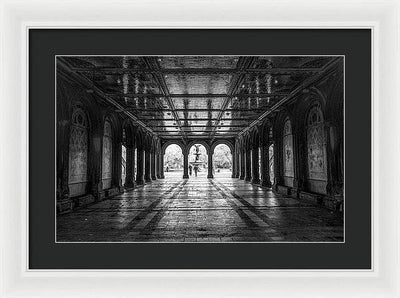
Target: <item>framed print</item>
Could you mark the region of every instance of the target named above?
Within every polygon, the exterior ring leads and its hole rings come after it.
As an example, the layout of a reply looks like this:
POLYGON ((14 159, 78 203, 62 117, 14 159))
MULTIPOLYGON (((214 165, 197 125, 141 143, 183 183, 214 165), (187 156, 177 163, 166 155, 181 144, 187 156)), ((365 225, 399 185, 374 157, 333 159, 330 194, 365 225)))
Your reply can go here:
MULTIPOLYGON (((345 104, 345 95, 358 94, 363 101, 368 95, 370 88, 363 94, 355 87, 369 85, 371 30, 272 30, 167 30, 59 30, 31 29, 29 33, 32 86, 55 81, 47 106, 55 111, 55 128, 44 126, 29 134, 34 139, 45 135, 45 127, 50 128, 49 137, 55 135, 55 164, 50 164, 49 170, 55 168, 55 204, 48 204, 55 212, 46 221, 43 212, 43 201, 29 200, 31 235, 53 236, 52 240, 37 242, 30 236, 30 266, 34 269, 81 269, 100 268, 117 269, 283 269, 290 265, 292 269, 371 269, 370 220, 370 203, 354 199, 349 203, 345 197, 370 198, 369 189, 360 197, 345 189, 346 176, 351 177, 358 164, 369 164, 370 153, 355 145, 370 144, 368 133, 351 146, 343 146, 355 139, 344 125, 353 119, 370 127, 370 109, 366 106, 365 118, 344 118, 360 107, 357 99, 345 104), (303 254, 302 263, 295 266, 297 257, 273 260, 261 256, 275 254, 285 248, 289 255, 303 254), (356 230, 345 210, 353 204, 358 206, 357 222, 362 222, 363 230, 356 230), (100 260, 89 264, 95 254, 104 254, 111 243, 116 254, 104 263, 100 260), (169 39, 174 47, 153 49, 150 40, 169 39), (233 45, 244 38, 260 45, 247 50, 233 45), (44 69, 40 53, 48 53, 54 62, 51 69, 44 69), (107 39, 114 40, 113 45, 125 42, 123 49, 99 47, 107 39), (154 260, 129 258, 129 254, 144 255, 151 249, 154 260), (308 49, 290 49, 298 40, 306 41, 308 49), (64 251, 62 264, 47 256, 64 251), (193 49, 182 50, 183 41, 191 37, 193 49), (63 54, 54 54, 51 44, 63 46, 63 54), (68 52, 68 44, 76 46, 79 40, 81 49, 68 52), (233 258, 231 254, 249 255, 245 261, 233 258), (317 254, 331 256, 331 261, 315 258, 317 254), (161 260, 164 251, 170 251, 168 260, 161 260), (89 256, 79 250, 91 246, 89 256), (275 40, 273 48, 262 41, 275 40), (356 79, 346 83, 354 71, 356 79), (141 45, 140 52, 134 48, 136 43, 141 45), (188 260, 184 255, 197 255, 188 260), (130 49, 130 55, 122 54, 130 49)), ((40 147, 33 160, 43 168, 51 152, 40 147)), ((32 109, 30 120, 39 124, 44 107, 40 109, 37 120, 32 109)), ((368 181, 370 173, 365 170, 362 181, 368 181)), ((35 98, 35 89, 31 89, 30 98, 35 98)), ((46 102, 40 91, 41 102, 46 102)), ((31 183, 39 186, 40 180, 31 183)), ((31 171, 38 167, 32 164, 31 171)))
POLYGON ((2 209, 3 292, 4 297, 58 295, 64 290, 67 296, 160 296, 188 297, 263 296, 268 290, 272 296, 353 297, 361 292, 376 297, 398 297, 398 230, 399 205, 394 201, 396 179, 400 178, 399 169, 392 164, 396 157, 399 105, 396 101, 399 57, 397 43, 399 8, 397 3, 369 4, 361 9, 356 1, 342 6, 347 14, 338 14, 340 5, 314 3, 313 9, 331 12, 324 17, 311 14, 309 4, 292 6, 262 4, 256 13, 249 5, 233 2, 230 18, 220 20, 222 15, 208 5, 192 3, 178 16, 173 8, 179 3, 117 3, 83 4, 84 10, 74 11, 72 2, 28 11, 31 4, 21 7, 9 2, 5 3, 2 85, 5 102, 2 124, 5 139, 9 140, 2 155, 5 173, 2 177, 4 197, 16 197, 12 202, 3 200, 2 209), (282 24, 277 16, 288 14, 299 22, 282 24), (134 10, 144 12, 133 22, 125 12, 134 10), (269 11, 272 20, 266 21, 261 11, 269 11))

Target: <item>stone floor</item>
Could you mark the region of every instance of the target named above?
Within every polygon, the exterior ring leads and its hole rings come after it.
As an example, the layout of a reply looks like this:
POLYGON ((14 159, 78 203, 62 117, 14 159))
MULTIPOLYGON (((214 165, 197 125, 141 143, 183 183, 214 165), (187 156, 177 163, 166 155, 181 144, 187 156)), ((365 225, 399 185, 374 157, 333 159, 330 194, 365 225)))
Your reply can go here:
POLYGON ((152 183, 74 212, 57 216, 57 241, 62 242, 169 242, 294 242, 328 242, 343 241, 343 218, 338 214, 306 202, 283 196, 241 180, 230 178, 227 173, 216 173, 215 179, 208 179, 202 171, 198 177, 192 177, 187 180, 182 180, 182 173, 171 173, 166 173, 166 179, 154 181, 152 183))

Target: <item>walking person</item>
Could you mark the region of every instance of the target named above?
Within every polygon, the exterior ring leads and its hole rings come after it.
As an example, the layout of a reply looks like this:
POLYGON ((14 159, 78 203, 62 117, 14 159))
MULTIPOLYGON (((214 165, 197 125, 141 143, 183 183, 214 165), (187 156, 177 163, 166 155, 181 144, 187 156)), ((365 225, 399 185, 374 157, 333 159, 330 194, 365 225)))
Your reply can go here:
POLYGON ((189 174, 191 177, 192 173, 192 167, 193 166, 189 165, 189 174))

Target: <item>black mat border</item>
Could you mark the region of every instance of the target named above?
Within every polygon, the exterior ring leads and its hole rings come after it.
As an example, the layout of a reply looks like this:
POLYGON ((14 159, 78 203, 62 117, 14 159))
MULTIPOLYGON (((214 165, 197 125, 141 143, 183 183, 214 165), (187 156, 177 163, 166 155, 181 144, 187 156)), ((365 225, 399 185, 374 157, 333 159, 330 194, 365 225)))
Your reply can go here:
POLYGON ((371 69, 371 30, 365 29, 151 29, 29 29, 29 269, 371 269, 371 69), (54 108, 55 100, 54 55, 115 55, 119 54, 148 55, 345 55, 346 63, 345 139, 346 171, 346 243, 213 243, 189 244, 137 243, 63 244, 54 242, 54 211, 55 197, 54 174, 55 119, 54 108))

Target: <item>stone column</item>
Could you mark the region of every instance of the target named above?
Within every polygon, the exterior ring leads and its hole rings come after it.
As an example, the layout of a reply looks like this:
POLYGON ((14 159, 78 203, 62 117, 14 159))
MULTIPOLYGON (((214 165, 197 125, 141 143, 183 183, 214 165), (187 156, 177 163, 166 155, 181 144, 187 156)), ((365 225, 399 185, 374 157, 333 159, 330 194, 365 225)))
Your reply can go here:
POLYGON ((209 153, 208 156, 208 173, 207 178, 214 178, 213 173, 213 155, 210 151, 209 153))
POLYGON ((262 179, 261 184, 262 186, 270 188, 272 185, 270 180, 269 165, 269 148, 267 144, 263 144, 262 146, 261 144, 261 163, 262 179))
POLYGON ((254 147, 251 152, 252 152, 252 183, 257 184, 261 183, 260 182, 259 171, 259 157, 258 148, 256 147, 254 147))
POLYGON ((236 178, 236 167, 237 169, 236 156, 235 151, 234 149, 232 153, 231 151, 232 155, 232 173, 231 178, 236 178))
POLYGON ((281 181, 281 154, 282 149, 279 143, 275 141, 274 145, 273 150, 274 148, 274 179, 273 186, 275 190, 278 190, 278 185, 280 185, 281 181))
POLYGON ((69 132, 70 128, 70 121, 58 121, 57 126, 57 185, 57 211, 60 212, 67 210, 71 210, 73 206, 69 198, 69 140, 70 136, 69 132))
POLYGON ((145 150, 145 171, 144 178, 145 182, 151 182, 151 155, 150 150, 145 150))
POLYGON ((156 153, 151 153, 151 178, 152 180, 156 180, 157 179, 156 172, 156 153))
POLYGON ((133 188, 134 186, 134 146, 130 145, 129 144, 126 148, 126 172, 124 188, 133 188))
POLYGON ((139 186, 140 185, 144 184, 144 150, 138 148, 137 151, 137 173, 136 182, 139 186))
POLYGON ((161 179, 161 175, 160 162, 160 153, 157 153, 156 156, 156 175, 157 179, 161 179))
POLYGON ((113 153, 113 171, 112 175, 113 179, 112 187, 117 187, 120 192, 123 192, 122 179, 121 180, 122 164, 122 143, 121 141, 117 141, 114 146, 113 151, 114 153, 115 151, 115 156, 113 153))
POLYGON ((188 169, 188 154, 184 154, 183 157, 183 179, 187 179, 189 178, 188 169))
POLYGON ((90 162, 90 171, 89 169, 90 177, 90 188, 93 195, 96 201, 99 201, 103 199, 104 194, 102 194, 102 149, 103 145, 102 128, 95 127, 92 142, 91 150, 89 150, 89 154, 88 159, 90 162))
POLYGON ((237 147, 235 151, 236 165, 235 178, 239 178, 240 174, 240 153, 238 148, 237 147))
POLYGON ((245 156, 245 181, 251 181, 251 151, 248 149, 246 149, 245 156))
POLYGON ((164 171, 164 155, 161 151, 160 156, 160 178, 163 179, 165 178, 164 171))
POLYGON ((242 149, 242 153, 241 151, 239 155, 240 157, 240 174, 239 178, 242 180, 244 180, 245 176, 245 153, 242 149))

